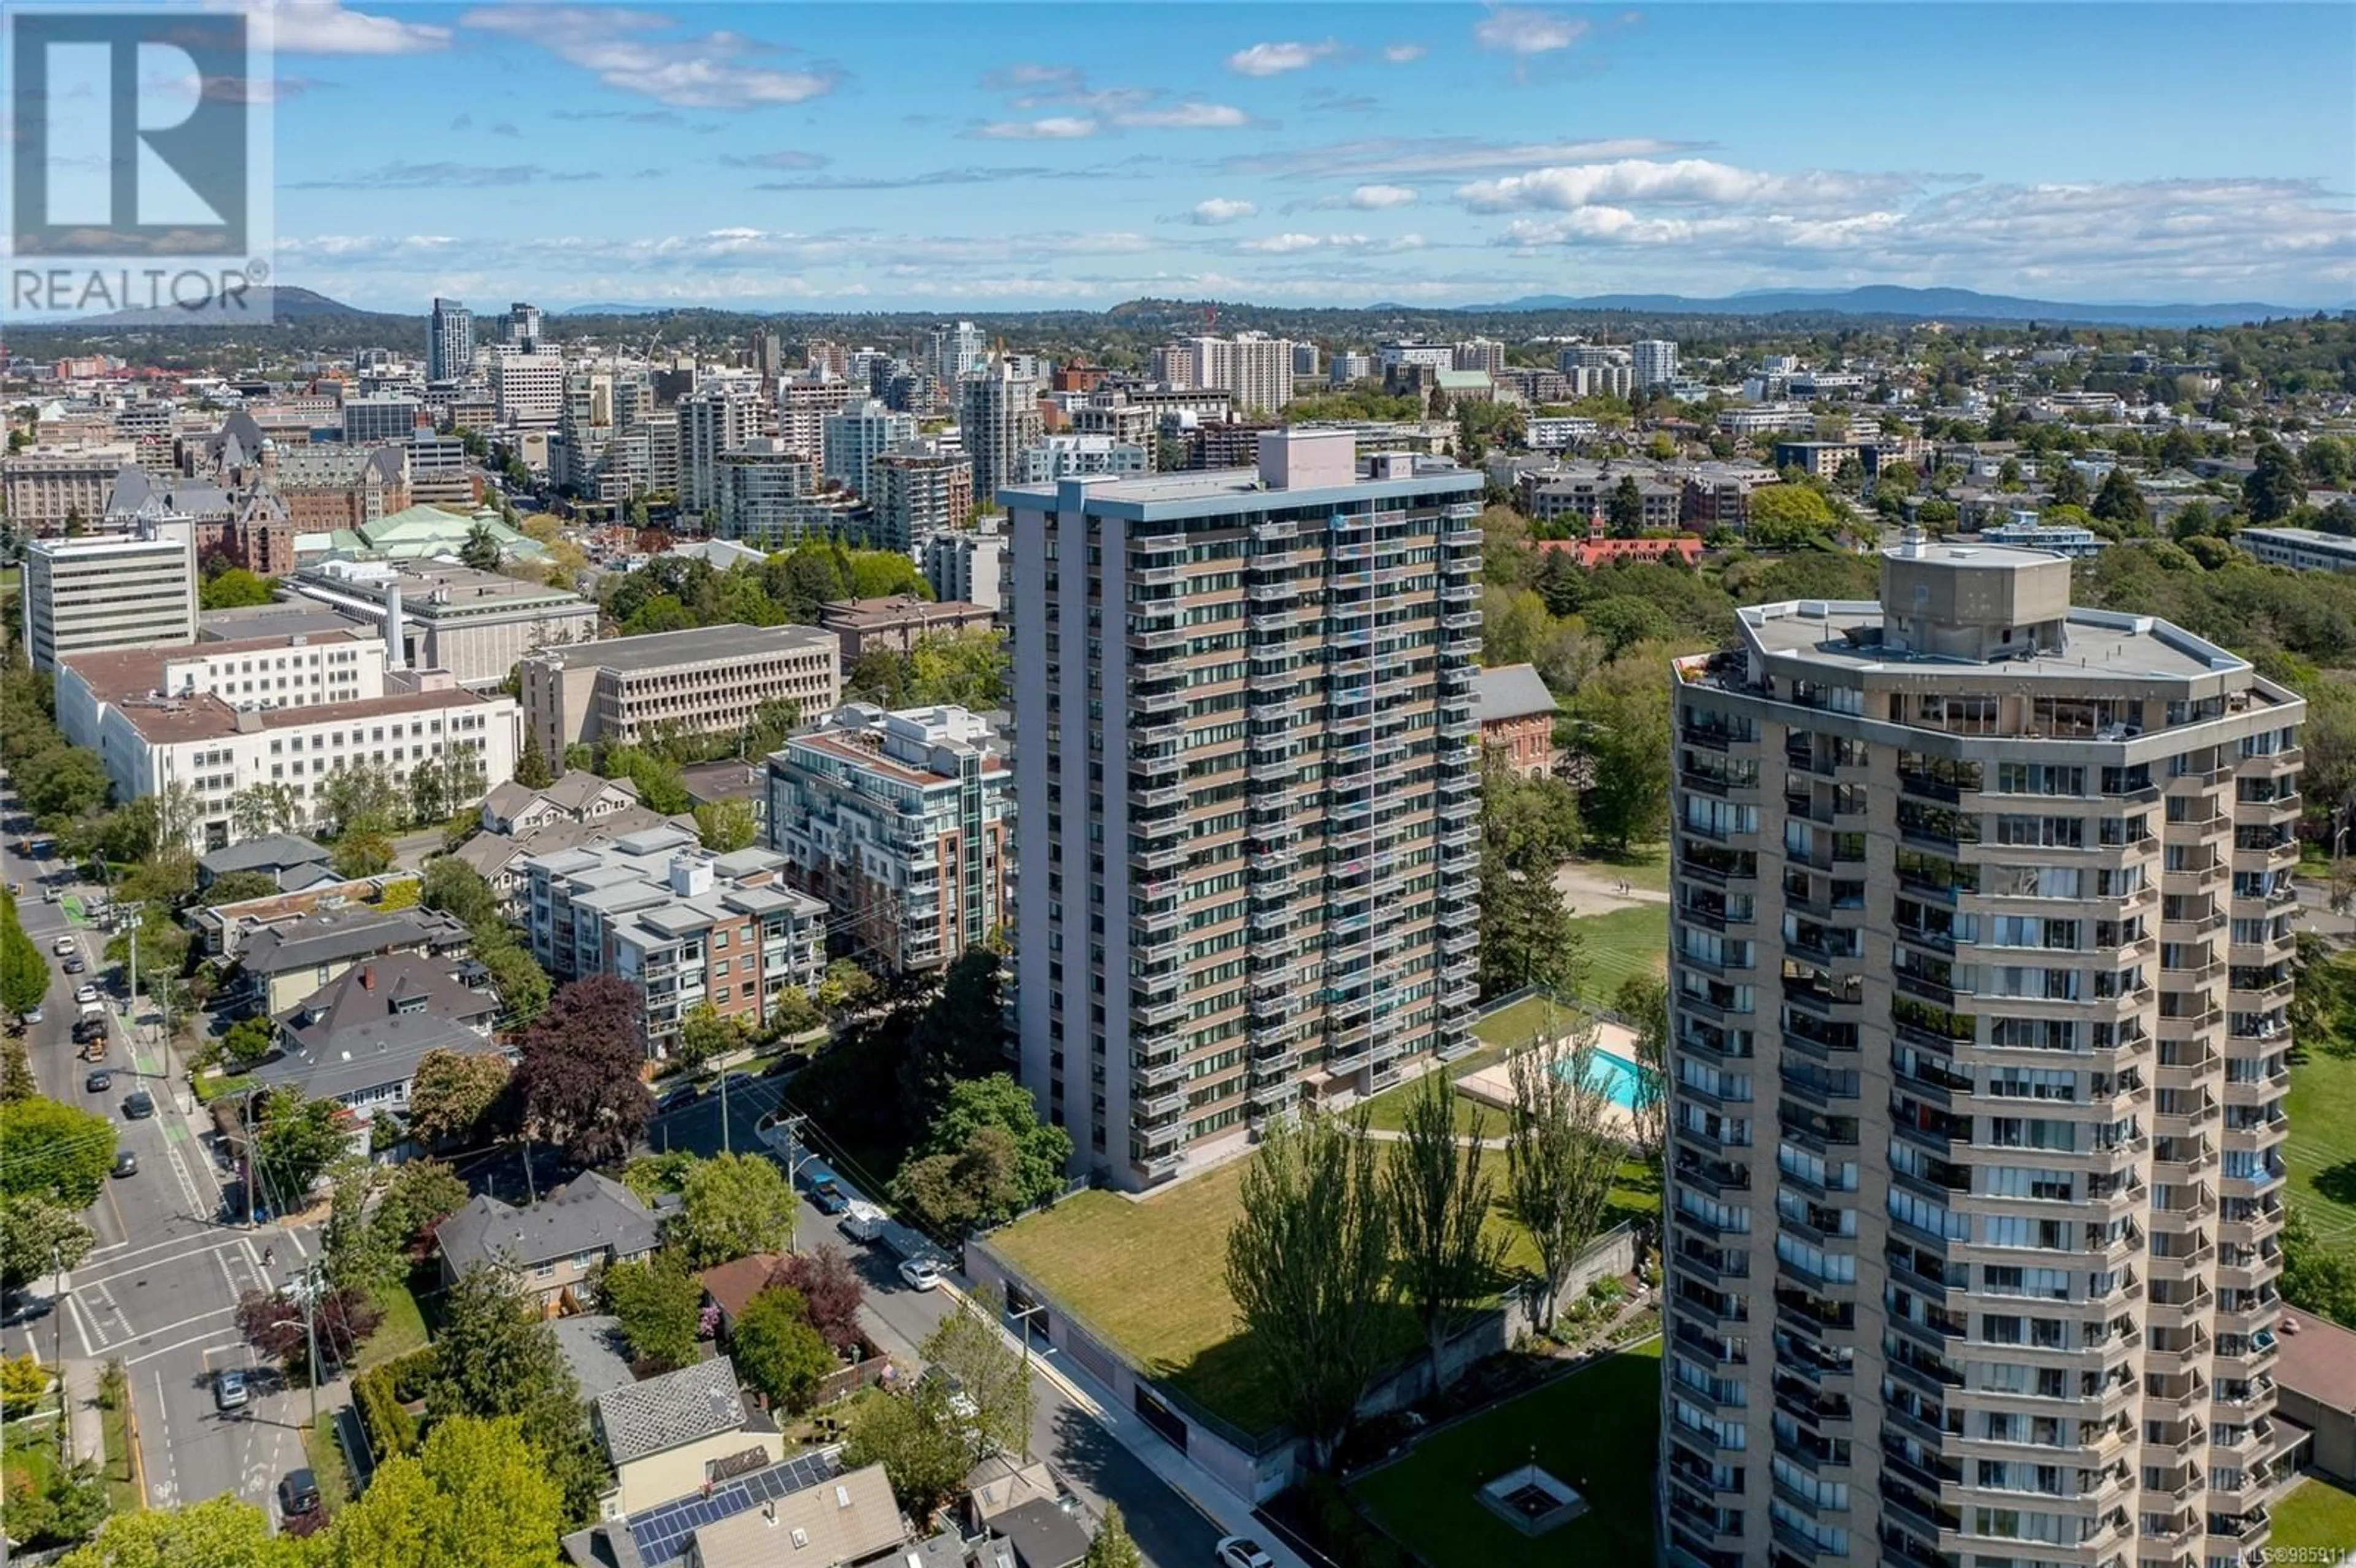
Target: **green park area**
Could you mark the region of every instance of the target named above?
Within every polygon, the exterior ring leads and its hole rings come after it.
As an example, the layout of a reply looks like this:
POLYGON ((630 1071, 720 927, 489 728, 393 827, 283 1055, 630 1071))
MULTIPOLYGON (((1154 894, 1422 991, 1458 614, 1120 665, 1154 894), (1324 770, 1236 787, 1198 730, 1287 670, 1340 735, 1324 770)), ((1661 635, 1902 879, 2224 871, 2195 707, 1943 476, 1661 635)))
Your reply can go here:
POLYGON ((1407 1456, 1358 1479, 1351 1489, 1376 1522, 1430 1568, 1585 1568, 1588 1564, 1647 1563, 1653 1559, 1653 1475, 1658 1427, 1659 1340, 1654 1339, 1426 1436, 1407 1456), (1582 1494, 1590 1505, 1586 1514, 1536 1539, 1525 1536, 1480 1500, 1481 1486, 1531 1460, 1582 1494))
POLYGON ((2320 1477, 2309 1476, 2271 1508, 2273 1529, 2268 1549, 2273 1561, 2329 1563, 2356 1550, 2356 1493, 2320 1477))
MULTIPOLYGON (((2286 1146, 2290 1201, 2321 1243, 2341 1252, 2356 1252, 2356 1058, 2310 1049, 2293 1070, 2286 1107, 2291 1130, 2286 1146)), ((2351 1536, 2351 1550, 2356 1550, 2356 1536, 2351 1536)))

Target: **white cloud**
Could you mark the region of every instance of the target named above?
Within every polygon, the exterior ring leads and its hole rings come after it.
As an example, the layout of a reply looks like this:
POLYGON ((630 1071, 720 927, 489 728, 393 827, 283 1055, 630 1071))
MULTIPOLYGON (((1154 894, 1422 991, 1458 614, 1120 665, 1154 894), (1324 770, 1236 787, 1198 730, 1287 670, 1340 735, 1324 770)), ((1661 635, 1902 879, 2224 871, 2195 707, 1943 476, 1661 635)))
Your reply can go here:
POLYGON ((1559 50, 1575 44, 1591 29, 1587 20, 1547 10, 1497 5, 1474 28, 1475 41, 1483 48, 1525 57, 1559 50))
POLYGON ((1420 249, 1427 243, 1421 235, 1412 233, 1393 237, 1376 237, 1359 233, 1320 234, 1288 232, 1239 242, 1234 248, 1240 252, 1269 255, 1284 255, 1312 251, 1358 251, 1388 252, 1420 249))
POLYGON ((793 69, 745 62, 781 53, 776 46, 723 30, 697 37, 649 37, 674 26, 667 17, 616 7, 509 5, 472 10, 460 18, 461 25, 542 43, 569 63, 594 73, 605 86, 684 108, 731 109, 799 103, 831 92, 841 82, 840 73, 823 69, 793 69))
POLYGON ((1252 201, 1237 198, 1213 197, 1196 204, 1191 212, 1189 221, 1198 225, 1212 226, 1227 224, 1255 216, 1259 208, 1252 201))
POLYGON ((1339 42, 1329 39, 1317 43, 1291 42, 1258 43, 1227 56, 1225 63, 1231 71, 1252 77, 1267 77, 1306 69, 1340 52, 1339 42))
POLYGON ((984 124, 972 133, 976 137, 996 140, 1068 140, 1082 139, 1095 135, 1099 128, 1096 120, 1083 116, 1050 116, 1033 121, 1001 122, 984 124))
POLYGON ((1693 144, 1654 138, 1628 137, 1580 142, 1506 144, 1461 137, 1370 138, 1272 153, 1242 155, 1226 160, 1223 166, 1230 172, 1309 178, 1467 175, 1486 171, 1595 160, 1643 157, 1688 151, 1693 144))
POLYGON ((1471 210, 1491 212, 1536 208, 1563 210, 1610 203, 1718 206, 1763 204, 1824 208, 1902 195, 1922 187, 1921 177, 1903 174, 1861 175, 1833 171, 1810 171, 1795 176, 1773 175, 1706 159, 1622 160, 1539 168, 1522 175, 1476 181, 1459 187, 1455 194, 1471 210))
POLYGON ((440 51, 451 46, 452 31, 446 27, 404 21, 349 9, 333 0, 261 0, 230 7, 263 13, 269 17, 272 48, 279 54, 391 56, 440 51))
POLYGON ((1427 46, 1418 43, 1408 42, 1388 45, 1382 51, 1382 57, 1387 62, 1393 64, 1408 64, 1423 57, 1428 51, 1427 46))
POLYGON ((1417 198, 1418 193, 1413 187, 1397 185, 1369 184, 1355 187, 1348 198, 1348 206, 1364 210, 1381 210, 1412 204, 1417 198))
POLYGON ((1189 101, 1161 109, 1130 111, 1113 114, 1114 124, 1133 128, 1193 129, 1233 129, 1249 125, 1250 118, 1244 111, 1234 106, 1199 101, 1189 101))

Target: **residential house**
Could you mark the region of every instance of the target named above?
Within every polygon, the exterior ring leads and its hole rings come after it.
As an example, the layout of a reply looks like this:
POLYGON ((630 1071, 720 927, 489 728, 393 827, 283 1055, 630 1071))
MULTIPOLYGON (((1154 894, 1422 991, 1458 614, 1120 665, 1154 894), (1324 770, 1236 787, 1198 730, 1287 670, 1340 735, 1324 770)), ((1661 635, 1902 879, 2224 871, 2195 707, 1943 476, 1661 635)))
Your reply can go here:
POLYGON ((585 1400, 594 1400, 611 1391, 628 1386, 637 1381, 617 1317, 605 1314, 577 1314, 553 1319, 548 1326, 585 1400))
MULTIPOLYGON (((838 1446, 801 1451, 782 1463, 749 1470, 617 1519, 604 1520, 563 1538, 561 1547, 571 1568, 685 1568, 696 1530, 781 1502, 801 1491, 832 1483, 843 1473, 838 1446)), ((968 1568, 961 1552, 950 1558, 925 1557, 919 1568, 968 1568)))
POLYGON ((644 1259, 660 1242, 660 1216, 618 1181, 591 1171, 555 1189, 531 1207, 519 1209, 487 1195, 478 1195, 438 1227, 436 1237, 444 1284, 454 1283, 474 1265, 492 1264, 512 1270, 545 1314, 552 1315, 577 1307, 580 1295, 596 1272, 610 1263, 644 1259))
POLYGON ((707 1305, 715 1310, 720 1335, 724 1339, 733 1334, 734 1324, 754 1296, 768 1286, 776 1270, 786 1263, 786 1255, 778 1253, 757 1253, 708 1268, 698 1275, 707 1305))
POLYGON ((481 808, 478 819, 484 831, 519 836, 555 823, 593 823, 641 804, 637 784, 628 778, 607 779, 585 769, 569 770, 548 785, 537 788, 511 782, 489 792, 481 808))
POLYGON ((523 867, 534 857, 599 844, 665 826, 676 826, 691 832, 695 827, 691 816, 666 817, 635 803, 621 811, 587 822, 559 818, 519 837, 500 832, 477 832, 451 853, 485 878, 511 914, 519 909, 528 880, 523 867))
POLYGON ((809 1568, 863 1568, 869 1564, 903 1563, 910 1537, 883 1467, 879 1464, 843 1473, 834 1480, 798 1491, 761 1509, 744 1511, 696 1528, 687 1559, 688 1568, 774 1568, 807 1563, 809 1568))
POLYGON ((445 914, 419 908, 388 912, 365 906, 320 912, 251 933, 238 944, 238 967, 243 978, 243 998, 256 1011, 276 1016, 288 1010, 359 964, 402 954, 461 955, 471 946, 471 936, 464 925, 445 914))
POLYGON ((1088 1551, 1091 1532, 1074 1512, 1054 1501, 1033 1498, 993 1516, 990 1521, 991 1549, 1004 1547, 991 1562, 1005 1563, 1011 1557, 1010 1568, 1077 1568, 1088 1551))
POLYGON ((283 893, 341 880, 329 866, 330 851, 312 839, 294 835, 275 834, 230 845, 202 856, 198 862, 198 885, 200 891, 210 888, 220 877, 241 872, 258 872, 270 876, 283 893))
MULTIPOLYGON (((782 1460, 785 1445, 773 1420, 745 1405, 733 1360, 721 1356, 599 1395, 593 1404, 594 1424, 616 1472, 616 1483, 603 1500, 603 1517, 612 1520, 695 1492, 717 1480, 782 1460)), ((816 1562, 832 1563, 841 1559, 819 1557, 816 1562)))
POLYGON ((396 901, 408 900, 404 907, 415 906, 411 889, 422 880, 414 871, 392 871, 368 878, 321 883, 290 892, 280 892, 230 903, 192 906, 182 918, 203 942, 205 954, 234 962, 240 956, 242 944, 262 932, 287 925, 316 913, 379 906, 397 888, 396 901))
POLYGON ((1559 705, 1533 665, 1523 663, 1481 669, 1475 677, 1474 693, 1483 747, 1497 749, 1515 773, 1526 778, 1549 773, 1555 760, 1554 730, 1559 705))
POLYGON ((691 764, 681 769, 681 781, 692 807, 718 805, 724 801, 742 801, 751 807, 755 827, 765 842, 767 804, 767 774, 761 763, 731 759, 691 764))

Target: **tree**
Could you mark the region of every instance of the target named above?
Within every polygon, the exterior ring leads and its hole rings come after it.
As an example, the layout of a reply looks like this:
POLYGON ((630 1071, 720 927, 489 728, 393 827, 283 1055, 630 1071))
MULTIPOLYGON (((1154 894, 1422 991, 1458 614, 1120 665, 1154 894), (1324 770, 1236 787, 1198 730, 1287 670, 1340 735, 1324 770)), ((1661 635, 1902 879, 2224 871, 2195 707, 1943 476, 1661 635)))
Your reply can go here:
POLYGON ((411 1568, 429 1563, 438 1568, 554 1568, 558 1536, 568 1521, 562 1488, 545 1473, 524 1424, 513 1419, 480 1420, 460 1416, 434 1424, 419 1452, 389 1458, 375 1470, 366 1492, 335 1516, 326 1539, 327 1568, 411 1568))
POLYGON ((2344 1326, 2356 1328, 2356 1256, 2318 1237, 2303 1209, 2291 1207, 2279 1235, 2284 1264, 2279 1285, 2284 1300, 2344 1326))
POLYGON ((771 1274, 771 1282, 790 1287, 801 1294, 809 1323, 832 1348, 844 1353, 853 1349, 863 1338, 858 1318, 864 1296, 864 1285, 859 1272, 841 1248, 821 1245, 814 1250, 790 1253, 771 1274))
POLYGON ((462 563, 474 570, 497 572, 504 561, 504 552, 497 538, 492 534, 487 522, 477 521, 470 528, 458 552, 462 563))
POLYGON ((380 1321, 381 1315, 363 1292, 342 1288, 325 1290, 313 1300, 306 1318, 305 1305, 284 1293, 254 1288, 242 1292, 235 1307, 232 1320, 247 1342, 262 1354, 290 1368, 305 1365, 316 1343, 322 1378, 332 1375, 333 1367, 348 1358, 380 1321))
MULTIPOLYGON (((899 1090, 914 1119, 930 1118, 944 1108, 956 1083, 999 1073, 1003 1061, 1002 959, 997 951, 986 945, 969 948, 948 966, 940 989, 927 1003, 910 1031, 899 1090)), ((1025 1131, 1019 1119, 1007 1122, 1012 1131, 1025 1131)), ((1011 1104, 1003 1114, 1013 1115, 1011 1104)))
POLYGON ((1666 832, 1671 749, 1667 684, 1660 676, 1667 658, 1666 649, 1641 646, 1593 673, 1571 699, 1581 749, 1594 763, 1595 782, 1583 803, 1585 826, 1599 839, 1623 850, 1633 843, 1655 841, 1666 832))
POLYGON ((471 929, 498 921, 498 897, 487 880, 464 861, 446 855, 429 861, 423 868, 422 901, 426 908, 444 912, 471 929))
POLYGON ((1643 494, 1633 475, 1623 475, 1613 488, 1607 501, 1607 528, 1613 538, 1633 539, 1642 532, 1644 519, 1643 494))
POLYGON ((536 731, 528 731, 514 773, 514 781, 530 789, 544 788, 553 783, 554 775, 536 731))
POLYGON ((259 1096, 253 1117, 253 1155, 262 1189, 284 1212, 302 1206, 316 1180, 349 1146, 347 1108, 335 1100, 309 1099, 294 1088, 281 1088, 259 1096))
POLYGON ((400 827, 407 801, 403 791, 389 767, 372 761, 351 761, 333 771, 320 794, 320 816, 329 837, 338 838, 352 835, 384 835, 400 827))
POLYGON ((269 873, 256 870, 234 870, 217 877, 202 890, 196 901, 202 907, 209 909, 273 896, 281 891, 275 878, 269 873))
POLYGON ((230 1026, 221 1038, 221 1049, 224 1061, 236 1072, 244 1072, 259 1064, 278 1048, 276 1029, 267 1018, 242 1019, 230 1026))
POLYGON ((945 1372, 971 1406, 962 1421, 973 1464, 1001 1452, 1018 1452, 1029 1457, 1029 1438, 1035 1413, 1035 1396, 1028 1358, 997 1325, 1004 1304, 993 1286, 982 1286, 937 1324, 918 1348, 924 1362, 945 1372))
POLYGON ((1455 1093, 1444 1069, 1429 1071, 1408 1100, 1400 1134, 1382 1168, 1383 1189, 1398 1253, 1393 1285, 1419 1318, 1430 1360, 1432 1392, 1441 1388, 1441 1357, 1446 1346, 1489 1292, 1505 1258, 1505 1239, 1485 1232, 1494 1185, 1483 1171, 1486 1115, 1475 1107, 1466 1144, 1460 1146, 1454 1126, 1455 1093))
POLYGON ((273 1535, 269 1516, 260 1508, 230 1493, 171 1509, 139 1509, 111 1515, 90 1542, 67 1554, 58 1568, 303 1568, 316 1562, 316 1552, 307 1541, 290 1535, 273 1535))
POLYGON ((2048 500, 2050 505, 2086 507, 2091 498, 2084 475, 2068 457, 2057 454, 2047 465, 2051 472, 2048 500))
POLYGON ((320 1235, 320 1263, 325 1278, 338 1287, 366 1292, 400 1279, 404 1264, 398 1244, 374 1225, 372 1209, 389 1168, 378 1167, 365 1156, 347 1153, 330 1168, 330 1211, 320 1235))
POLYGON ((818 990, 818 999, 820 1006, 831 1011, 844 1013, 856 1009, 875 993, 878 987, 873 976, 862 965, 851 959, 835 959, 827 965, 818 990))
POLYGON ((443 1323, 426 1390, 427 1417, 437 1424, 455 1416, 515 1416, 544 1470, 562 1490, 565 1520, 573 1525, 596 1517, 598 1498, 608 1483, 608 1473, 589 1426, 579 1388, 554 1337, 517 1280, 498 1266, 477 1265, 460 1276, 444 1296, 443 1323))
POLYGON ((1143 1556, 1126 1529, 1125 1520, 1118 1504, 1108 1502, 1079 1568, 1145 1568, 1143 1556))
POLYGON ((13 897, 0 891, 0 1006, 19 1018, 42 1003, 53 976, 48 960, 23 929, 13 897))
POLYGON ((1765 548, 1789 548, 1802 545, 1830 531, 1839 521, 1826 497, 1805 485, 1785 484, 1762 486, 1750 494, 1745 534, 1750 543, 1765 548))
POLYGON ((387 837, 376 832, 357 832, 345 836, 331 851, 330 867, 338 877, 354 880, 379 875, 391 869, 394 861, 394 848, 387 837))
POLYGON ((2122 465, 2113 464, 2089 507, 2092 516, 2138 531, 2148 524, 2148 511, 2142 494, 2122 465))
POLYGON ((0 1413, 14 1416, 29 1413, 47 1393, 54 1379, 31 1352, 15 1357, 0 1356, 0 1413))
POLYGON ((476 958, 488 973, 504 1009, 502 1022, 513 1029, 533 1022, 549 1004, 552 987, 548 975, 503 927, 498 929, 498 940, 485 941, 485 928, 476 928, 476 958))
POLYGON ((1478 951, 1480 985, 1485 994, 1497 995, 1537 983, 1566 990, 1576 984, 1580 966, 1581 941, 1554 876, 1559 862, 1578 846, 1580 827, 1575 796, 1569 785, 1552 779, 1521 779, 1500 754, 1484 758, 1478 951))
POLYGON ((671 1223, 670 1240, 685 1253, 691 1266, 700 1268, 755 1254, 782 1253, 792 1243, 798 1200, 779 1166, 765 1156, 724 1154, 699 1162, 687 1175, 679 1212, 671 1223))
POLYGON ((12 1199, 38 1198, 77 1211, 97 1200, 114 1158, 117 1133, 109 1119, 42 1097, 0 1103, 0 1194, 12 1199))
POLYGON ((0 1288, 13 1288, 59 1270, 77 1267, 95 1246, 95 1235, 75 1211, 37 1196, 0 1198, 0 1288))
POLYGON ((1239 1216, 1227 1235, 1225 1275, 1243 1325, 1260 1349, 1261 1367, 1292 1424, 1309 1444, 1312 1466, 1321 1470, 1329 1466, 1368 1385, 1391 1349, 1380 1313, 1370 1309, 1385 1294, 1391 1259, 1389 1214, 1381 1191, 1375 1144, 1366 1136, 1364 1109, 1347 1119, 1315 1113, 1270 1125, 1242 1177, 1239 1216))
POLYGON ((605 1268, 598 1286, 606 1308, 618 1319, 622 1335, 649 1373, 673 1371, 697 1360, 696 1340, 701 1314, 701 1289, 677 1252, 665 1249, 646 1261, 620 1261, 605 1268))
POLYGON ((835 1353, 808 1320, 806 1304, 798 1291, 774 1284, 755 1293, 734 1322, 731 1337, 732 1352, 739 1371, 775 1405, 797 1415, 805 1412, 814 1403, 820 1384, 839 1365, 835 1353))
POLYGON ((571 1160, 584 1167, 618 1161, 644 1130, 652 1115, 652 1099, 641 1076, 647 1057, 642 1041, 643 997, 636 986, 614 976, 598 975, 563 986, 522 1036, 517 1078, 526 1115, 538 1135, 560 1146, 571 1160))
POLYGON ((847 1428, 843 1462, 851 1469, 881 1463, 901 1509, 912 1518, 927 1519, 960 1488, 972 1465, 950 1391, 941 1380, 927 1380, 905 1395, 865 1398, 853 1408, 847 1428))
POLYGON ((98 811, 107 803, 111 785, 102 759, 94 750, 59 744, 22 760, 11 759, 11 770, 20 802, 36 819, 71 818, 98 811))
POLYGON ((1073 1148, 1066 1130, 1040 1121, 1032 1095, 1010 1076, 1001 1072, 953 1084, 944 1107, 895 1186, 894 1192, 937 1224, 950 1230, 1010 1218, 1015 1211, 1051 1200, 1060 1189, 1073 1148))
POLYGON ((1666 1128, 1666 1065, 1669 1031, 1669 991, 1665 978, 1654 973, 1638 973, 1624 980, 1614 996, 1614 1008, 1634 1029, 1634 1082, 1629 1111, 1640 1156, 1646 1163, 1656 1165, 1662 1157, 1666 1128))
POLYGON ((1593 1024, 1586 1020, 1572 1039, 1537 1040, 1507 1059, 1514 1101, 1507 1117, 1506 1154, 1513 1204, 1538 1254, 1541 1268, 1533 1300, 1533 1320, 1542 1332, 1553 1328, 1558 1283, 1600 1227, 1621 1153, 1606 1122, 1611 1104, 1604 1075, 1596 1069, 1593 1024))
POLYGON ((241 568, 231 567, 209 577, 203 582, 199 594, 200 608, 207 612, 268 604, 274 596, 274 581, 241 568))
POLYGON ((721 1016, 709 1001, 698 1005, 682 1018, 680 1035, 670 1052, 670 1060, 683 1070, 693 1071, 745 1047, 749 1036, 740 1019, 721 1016))
POLYGON ((2255 452, 2254 470, 2244 482, 2244 505, 2253 524, 2266 524, 2279 521, 2305 502, 2307 487, 2296 459, 2278 442, 2267 441, 2255 452))
POLYGON ((951 632, 926 633, 916 638, 907 656, 905 702, 912 705, 954 704, 982 712, 1003 702, 1011 661, 1004 635, 993 626, 951 632))
POLYGON ((474 1138, 485 1131, 492 1112, 510 1082, 511 1069, 504 1058, 494 1052, 463 1053, 435 1048, 421 1056, 412 1080, 408 1120, 412 1136, 429 1147, 474 1138))
POLYGON ((295 833, 308 824, 308 815, 301 796, 293 786, 281 782, 256 783, 238 790, 230 797, 229 808, 232 835, 241 841, 282 833, 295 833))
POLYGON ((746 757, 761 757, 782 749, 800 721, 799 705, 791 699, 774 699, 764 702, 756 709, 745 730, 741 751, 746 757))
POLYGON ((466 1205, 470 1196, 466 1184, 449 1165, 432 1159, 412 1159, 394 1167, 385 1182, 372 1221, 380 1246, 388 1252, 413 1258, 420 1256, 439 1223, 466 1205))
POLYGON ((760 838, 760 826, 750 800, 730 798, 694 806, 693 813, 702 847, 714 853, 724 854, 755 846, 760 838))

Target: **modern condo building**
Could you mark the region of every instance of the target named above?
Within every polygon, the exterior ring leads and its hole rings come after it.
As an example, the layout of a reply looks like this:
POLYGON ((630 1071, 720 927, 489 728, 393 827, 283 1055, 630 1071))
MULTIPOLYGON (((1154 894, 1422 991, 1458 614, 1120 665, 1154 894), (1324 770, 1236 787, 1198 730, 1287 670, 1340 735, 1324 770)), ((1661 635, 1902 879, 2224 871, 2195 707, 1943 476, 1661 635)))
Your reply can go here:
POLYGON ((1463 1049, 1472 1016, 1476 902, 1479 475, 1448 464, 1384 453, 1361 468, 1347 433, 1268 432, 1257 469, 1059 481, 1053 488, 1005 490, 1012 564, 1007 604, 1014 624, 1019 1051, 1023 1077, 1090 1166, 1124 1189, 1143 1188, 1233 1146, 1303 1094, 1332 1104, 1390 1084, 1409 1059, 1463 1049))
POLYGON ((1740 612, 1740 647, 1676 667, 1672 1023, 1661 1536, 1669 1563, 1723 1568, 1842 1562, 1931 1568, 2220 1568, 2258 1562, 2285 1436, 2272 1419, 2302 701, 2224 650, 2158 619, 2071 607, 2069 561, 2037 550, 1923 544, 1918 533, 1883 557, 1880 603, 1784 602, 1740 612))

